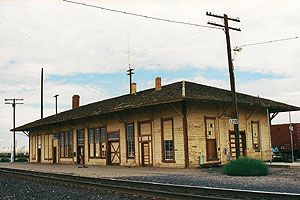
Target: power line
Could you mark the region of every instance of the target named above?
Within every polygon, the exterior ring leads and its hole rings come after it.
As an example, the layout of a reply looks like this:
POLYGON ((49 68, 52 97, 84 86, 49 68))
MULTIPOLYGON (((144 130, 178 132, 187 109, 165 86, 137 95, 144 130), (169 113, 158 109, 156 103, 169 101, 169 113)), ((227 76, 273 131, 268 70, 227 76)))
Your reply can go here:
POLYGON ((238 47, 242 48, 240 47, 252 46, 264 44, 271 43, 286 41, 288 40, 299 39, 299 36, 295 36, 297 37, 292 37, 280 39, 273 40, 262 42, 255 43, 251 43, 243 45, 236 46, 236 48, 238 47))
POLYGON ((103 6, 98 6, 90 4, 68 0, 62 0, 68 3, 71 3, 95 8, 100 9, 107 11, 124 14, 133 16, 138 17, 146 18, 149 19, 154 20, 167 22, 172 23, 180 24, 193 26, 205 28, 217 29, 221 29, 221 28, 204 25, 193 23, 181 21, 177 21, 163 18, 149 16, 135 13, 124 11, 109 8, 101 7, 103 6))

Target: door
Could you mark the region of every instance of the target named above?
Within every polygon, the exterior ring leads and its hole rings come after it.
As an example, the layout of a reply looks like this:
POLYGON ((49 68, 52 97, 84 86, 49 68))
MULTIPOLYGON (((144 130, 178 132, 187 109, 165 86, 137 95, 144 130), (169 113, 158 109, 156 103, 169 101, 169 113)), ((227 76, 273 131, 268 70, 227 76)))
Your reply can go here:
POLYGON ((139 158, 139 162, 141 166, 152 166, 153 161, 153 157, 152 141, 152 121, 143 121, 138 123, 138 129, 139 135, 138 133, 139 141, 139 153, 140 151, 139 158))
POLYGON ((38 152, 37 158, 37 162, 40 163, 41 161, 41 149, 39 147, 37 154, 38 152))
POLYGON ((54 164, 57 163, 57 147, 53 147, 53 162, 54 164))
POLYGON ((214 139, 207 139, 207 160, 209 161, 218 160, 217 155, 217 149, 216 140, 214 139))
POLYGON ((85 156, 84 149, 85 149, 84 142, 85 144, 84 136, 85 134, 84 129, 78 129, 77 132, 77 164, 83 164, 84 166, 85 162, 85 156))
POLYGON ((141 144, 141 148, 142 152, 141 150, 142 162, 142 166, 149 166, 151 164, 150 159, 150 147, 149 142, 142 142, 141 144))
POLYGON ((111 141, 109 142, 108 143, 108 155, 107 157, 109 166, 110 165, 119 165, 121 160, 120 157, 120 145, 119 141, 111 141))
POLYGON ((214 118, 210 118, 206 117, 205 120, 206 128, 205 126, 206 132, 206 151, 207 156, 206 157, 207 161, 214 161, 218 160, 217 145, 217 141, 216 132, 217 134, 216 127, 216 119, 214 118))
MULTIPOLYGON (((240 155, 242 156, 246 156, 246 136, 245 131, 241 131, 239 132, 240 134, 239 140, 240 150, 240 155)), ((231 157, 234 158, 236 158, 236 154, 235 139, 235 132, 233 131, 229 131, 229 141, 231 157)))
POLYGON ((81 164, 84 165, 85 164, 84 155, 84 146, 78 146, 77 149, 77 164, 81 164))

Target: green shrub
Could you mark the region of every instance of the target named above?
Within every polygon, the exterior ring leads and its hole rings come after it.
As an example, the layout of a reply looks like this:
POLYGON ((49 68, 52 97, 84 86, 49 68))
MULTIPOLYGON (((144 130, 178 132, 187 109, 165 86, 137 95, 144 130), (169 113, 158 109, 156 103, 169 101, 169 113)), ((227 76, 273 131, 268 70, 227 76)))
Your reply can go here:
POLYGON ((16 162, 28 162, 28 159, 25 157, 17 157, 16 160, 16 162))
POLYGON ((1 157, 0 160, 0 162, 10 162, 10 159, 6 157, 1 157))
POLYGON ((269 169, 267 165, 260 160, 245 157, 235 160, 231 161, 224 166, 224 172, 226 175, 235 176, 263 176, 268 175, 269 171, 269 169))

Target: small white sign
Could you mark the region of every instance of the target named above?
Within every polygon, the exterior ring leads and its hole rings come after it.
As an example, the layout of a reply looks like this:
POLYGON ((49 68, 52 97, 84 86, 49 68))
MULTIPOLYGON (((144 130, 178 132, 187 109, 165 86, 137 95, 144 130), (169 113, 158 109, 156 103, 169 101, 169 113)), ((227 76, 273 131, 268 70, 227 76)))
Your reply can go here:
POLYGON ((290 131, 293 131, 293 126, 290 125, 289 128, 290 131))
POLYGON ((229 119, 229 123, 234 124, 238 124, 238 122, 239 124, 238 119, 232 118, 233 119, 229 119))

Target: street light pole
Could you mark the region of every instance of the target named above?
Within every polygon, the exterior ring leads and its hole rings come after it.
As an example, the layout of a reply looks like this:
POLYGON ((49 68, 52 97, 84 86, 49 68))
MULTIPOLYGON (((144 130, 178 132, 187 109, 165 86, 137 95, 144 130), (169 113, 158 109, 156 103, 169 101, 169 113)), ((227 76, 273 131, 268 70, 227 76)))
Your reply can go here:
POLYGON ((5 99, 5 104, 11 104, 13 108, 13 157, 11 161, 14 162, 15 162, 16 151, 16 147, 15 132, 15 109, 17 104, 23 104, 23 102, 19 102, 19 103, 16 101, 23 101, 23 99, 18 99, 15 98, 11 99, 5 99))

